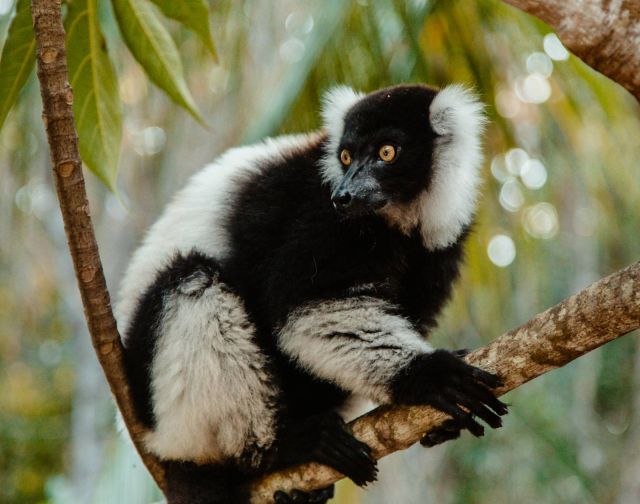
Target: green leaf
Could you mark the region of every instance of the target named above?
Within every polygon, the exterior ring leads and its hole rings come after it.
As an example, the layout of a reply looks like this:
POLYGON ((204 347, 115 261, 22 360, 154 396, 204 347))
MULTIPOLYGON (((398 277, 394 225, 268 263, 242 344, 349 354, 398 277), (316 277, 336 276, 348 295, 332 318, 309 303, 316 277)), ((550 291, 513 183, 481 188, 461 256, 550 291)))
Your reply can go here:
POLYGON ((109 58, 106 44, 98 23, 97 0, 72 0, 65 23, 70 82, 74 92, 73 110, 79 137, 80 152, 84 163, 114 192, 120 149, 122 130, 121 103, 119 98, 116 74, 109 58))
POLYGON ((180 1, 172 0, 151 0, 154 4, 158 6, 164 15, 179 22, 197 34, 203 43, 215 59, 217 59, 216 50, 211 35, 209 23, 209 6, 205 0, 184 0, 180 1))
POLYGON ((29 0, 18 0, 15 16, 9 29, 6 41, 0 57, 0 128, 1 128, 10 110, 16 101, 19 93, 30 74, 35 64, 35 39, 33 31, 29 0))
POLYGON ((112 0, 115 15, 123 37, 129 49, 153 82, 166 92, 172 100, 190 112, 200 123, 205 124, 197 111, 185 81, 181 60, 176 47, 169 34, 153 11, 147 0, 112 0))

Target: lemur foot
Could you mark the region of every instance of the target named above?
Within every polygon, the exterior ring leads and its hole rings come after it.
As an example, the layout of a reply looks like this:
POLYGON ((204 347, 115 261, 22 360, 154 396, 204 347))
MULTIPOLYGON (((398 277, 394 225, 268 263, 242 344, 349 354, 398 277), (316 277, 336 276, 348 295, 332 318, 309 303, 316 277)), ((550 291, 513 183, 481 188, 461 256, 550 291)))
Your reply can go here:
POLYGON ((376 480, 378 471, 376 459, 372 458, 370 447, 354 437, 349 427, 338 414, 331 414, 321 416, 316 434, 315 445, 310 454, 311 460, 330 466, 342 473, 359 486, 363 486, 376 480))
POLYGON ((461 434, 461 430, 465 428, 465 427, 455 420, 450 419, 444 422, 441 427, 427 433, 420 441, 421 445, 427 447, 431 447, 436 446, 450 440, 459 438, 461 434))
POLYGON ((480 418, 494 429, 502 426, 501 417, 508 412, 507 405, 496 398, 492 390, 502 385, 500 378, 493 374, 466 363, 461 358, 468 352, 464 351, 451 352, 444 350, 437 350, 431 353, 422 355, 413 360, 396 378, 393 385, 394 400, 401 404, 428 404, 450 415, 454 421, 438 431, 426 435, 423 444, 428 446, 458 437, 460 429, 466 429, 478 437, 484 435, 484 428, 474 417, 480 418))
POLYGON ((293 490, 288 494, 280 490, 274 494, 274 499, 276 504, 307 504, 305 503, 314 504, 324 504, 334 496, 334 485, 331 485, 325 488, 309 492, 303 492, 299 490, 293 490))
POLYGON ((312 461, 330 466, 348 477, 360 487, 376 480, 377 472, 377 461, 372 457, 370 447, 354 437, 349 427, 337 413, 330 412, 308 418, 294 429, 289 430, 281 460, 283 465, 287 466, 312 461))

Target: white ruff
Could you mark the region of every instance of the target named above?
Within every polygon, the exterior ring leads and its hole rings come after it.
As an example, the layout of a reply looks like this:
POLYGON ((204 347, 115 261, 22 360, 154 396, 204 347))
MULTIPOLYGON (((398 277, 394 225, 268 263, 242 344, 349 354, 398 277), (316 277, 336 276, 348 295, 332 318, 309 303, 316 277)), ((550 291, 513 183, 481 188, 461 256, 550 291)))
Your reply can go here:
POLYGON ((450 85, 437 94, 430 106, 430 119, 432 127, 439 136, 435 142, 433 155, 434 175, 430 188, 421 196, 419 222, 424 245, 430 249, 445 248, 455 242, 465 226, 472 222, 475 211, 481 179, 479 174, 483 159, 481 144, 481 135, 484 128, 485 120, 483 105, 474 94, 460 85, 450 85))
POLYGON ((322 113, 324 129, 327 131, 328 137, 323 158, 321 164, 321 168, 323 181, 335 189, 340 182, 343 176, 343 170, 338 160, 338 154, 337 152, 344 129, 344 120, 347 113, 351 107, 361 99, 365 97, 365 93, 360 93, 347 86, 338 86, 331 89, 324 94, 323 99, 322 113))

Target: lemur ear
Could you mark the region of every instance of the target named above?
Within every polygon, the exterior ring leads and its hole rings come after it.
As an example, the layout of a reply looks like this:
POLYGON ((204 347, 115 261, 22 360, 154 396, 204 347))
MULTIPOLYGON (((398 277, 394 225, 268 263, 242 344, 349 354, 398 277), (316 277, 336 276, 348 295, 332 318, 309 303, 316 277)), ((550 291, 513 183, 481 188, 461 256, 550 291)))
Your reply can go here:
POLYGON ((479 100, 475 93, 459 84, 454 84, 444 88, 437 93, 432 102, 429 109, 432 129, 439 135, 454 135, 459 138, 466 137, 470 140, 478 141, 486 123, 484 112, 484 106, 479 100))
POLYGON ((323 180, 334 187, 338 185, 342 177, 342 170, 337 160, 337 150, 344 131, 344 120, 348 110, 366 95, 363 93, 357 92, 347 86, 336 86, 325 92, 322 101, 322 109, 323 125, 328 135, 325 154, 322 167, 323 180))
POLYGON ((334 87, 325 92, 322 101, 322 114, 324 127, 332 138, 339 140, 343 133, 344 123, 344 119, 349 109, 357 102, 365 96, 363 93, 356 92, 352 88, 343 85, 334 87))
POLYGON ((434 177, 423 199, 421 219, 421 227, 424 245, 430 249, 445 248, 453 243, 464 229, 473 221, 480 182, 480 169, 483 161, 481 138, 485 123, 484 106, 473 92, 460 85, 450 85, 438 92, 431 103, 429 110, 429 116, 432 129, 438 136, 434 142, 433 161, 434 177))

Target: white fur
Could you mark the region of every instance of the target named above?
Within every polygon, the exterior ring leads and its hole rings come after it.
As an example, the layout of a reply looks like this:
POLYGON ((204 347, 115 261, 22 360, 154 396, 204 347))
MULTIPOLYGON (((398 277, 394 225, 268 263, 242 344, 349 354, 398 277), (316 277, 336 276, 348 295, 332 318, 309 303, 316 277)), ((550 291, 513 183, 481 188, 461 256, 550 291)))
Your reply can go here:
POLYGON ((338 86, 331 89, 324 94, 323 99, 322 114, 324 127, 328 135, 328 139, 325 149, 325 154, 322 160, 321 167, 323 181, 328 184, 334 189, 338 186, 343 176, 343 170, 338 158, 338 149, 340 141, 344 131, 344 120, 348 110, 366 95, 358 92, 347 86, 338 86))
POLYGON ((421 196, 419 222, 424 245, 430 249, 445 248, 455 242, 465 226, 471 223, 475 212, 480 182, 480 170, 483 159, 481 144, 481 136, 485 121, 482 104, 473 93, 459 85, 450 85, 437 94, 430 106, 430 120, 433 130, 440 135, 435 142, 433 157, 434 175, 430 188, 421 196))
POLYGON ((338 410, 338 412, 345 422, 350 422, 374 409, 378 405, 367 397, 357 394, 351 394, 341 406, 338 410))
POLYGON ((293 312, 279 333, 278 344, 281 350, 294 358, 312 374, 333 382, 344 389, 363 396, 379 403, 387 403, 391 400, 389 385, 398 370, 410 362, 416 355, 431 352, 432 348, 412 327, 405 318, 387 313, 390 306, 386 301, 370 297, 361 296, 342 300, 330 301, 308 305, 293 312))
POLYGON ((239 182, 243 176, 259 172, 265 161, 279 159, 291 152, 305 147, 317 139, 317 135, 291 135, 266 140, 258 144, 232 149, 194 175, 166 208, 160 218, 148 231, 141 246, 134 253, 121 285, 116 311, 120 333, 125 334, 138 299, 153 281, 158 271, 167 266, 167 262, 176 252, 187 253, 194 249, 218 259, 223 258, 228 253, 229 241, 222 224, 232 206, 230 201, 234 196, 239 182))
POLYGON ((278 394, 267 368, 266 358, 253 340, 254 330, 247 317, 241 300, 214 279, 206 278, 206 273, 198 273, 185 281, 165 302, 165 312, 161 325, 151 372, 151 387, 156 425, 154 430, 146 434, 145 441, 148 449, 164 459, 185 459, 203 462, 214 462, 232 458, 243 458, 253 465, 259 465, 261 454, 273 443, 275 430, 275 402, 278 394))

